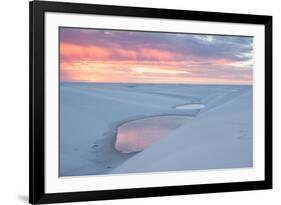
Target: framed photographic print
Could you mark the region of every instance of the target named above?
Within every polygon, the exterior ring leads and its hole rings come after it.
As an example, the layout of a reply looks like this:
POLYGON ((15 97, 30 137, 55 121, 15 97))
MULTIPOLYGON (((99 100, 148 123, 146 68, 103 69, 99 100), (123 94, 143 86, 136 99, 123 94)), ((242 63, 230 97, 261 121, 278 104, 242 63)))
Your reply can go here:
POLYGON ((174 195, 265 189, 272 189, 272 16, 267 16, 146 8, 38 1, 32 1, 30 5, 30 203, 34 204, 174 195))

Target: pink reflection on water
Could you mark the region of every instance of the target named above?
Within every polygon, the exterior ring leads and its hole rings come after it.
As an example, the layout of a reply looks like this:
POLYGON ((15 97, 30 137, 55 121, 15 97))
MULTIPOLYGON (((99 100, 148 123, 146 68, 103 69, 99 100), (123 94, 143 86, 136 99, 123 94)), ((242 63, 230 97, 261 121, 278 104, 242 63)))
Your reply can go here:
POLYGON ((155 143, 180 126, 188 119, 191 117, 179 116, 162 116, 160 117, 154 117, 137 120, 131 121, 124 124, 119 127, 117 131, 116 141, 115 146, 116 150, 122 153, 128 153, 141 151, 149 147, 150 145, 155 143))

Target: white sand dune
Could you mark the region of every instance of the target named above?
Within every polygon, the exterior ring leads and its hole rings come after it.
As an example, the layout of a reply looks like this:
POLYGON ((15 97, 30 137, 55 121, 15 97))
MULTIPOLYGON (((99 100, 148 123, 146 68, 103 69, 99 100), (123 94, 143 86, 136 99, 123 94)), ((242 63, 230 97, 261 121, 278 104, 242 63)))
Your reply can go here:
POLYGON ((132 84, 61 84, 60 95, 60 176, 89 175, 115 173, 140 172, 214 168, 239 167, 247 167, 252 165, 252 86, 246 86, 171 85, 132 84), (195 119, 191 120, 176 129, 163 139, 141 152, 128 154, 123 154, 114 149, 116 131, 119 125, 128 121, 153 116, 168 115, 196 115, 195 119), (192 103, 202 103, 205 107, 197 110, 175 109, 175 106, 192 103))
POLYGON ((158 143, 153 145, 142 152, 134 156, 119 167, 112 172, 114 173, 145 172, 162 171, 162 170, 171 171, 229 168, 251 167, 253 158, 252 153, 252 106, 251 102, 252 98, 252 94, 249 90, 248 92, 217 108, 217 109, 206 112, 183 126, 177 129, 158 143))

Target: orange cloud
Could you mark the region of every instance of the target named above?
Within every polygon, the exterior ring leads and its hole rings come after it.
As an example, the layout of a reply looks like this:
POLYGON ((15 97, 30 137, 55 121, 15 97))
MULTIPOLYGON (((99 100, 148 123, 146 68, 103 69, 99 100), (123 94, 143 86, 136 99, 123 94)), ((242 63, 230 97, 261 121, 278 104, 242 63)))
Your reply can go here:
POLYGON ((90 45, 92 46, 81 46, 73 44, 63 43, 61 43, 60 48, 60 54, 62 58, 69 59, 81 59, 79 60, 87 59, 91 59, 96 60, 94 59, 104 60, 109 59, 111 55, 111 52, 106 48, 90 45))
POLYGON ((252 74, 251 70, 242 70, 237 67, 230 66, 227 68, 224 65, 221 69, 220 65, 214 65, 214 70, 204 67, 200 67, 200 65, 196 65, 188 66, 189 62, 178 61, 169 61, 162 64, 158 64, 154 62, 144 61, 146 62, 132 61, 87 61, 80 60, 82 61, 61 61, 60 68, 62 81, 89 82, 108 82, 153 83, 221 83, 225 84, 229 83, 248 84, 252 82, 252 74), (228 69, 228 71, 224 70, 228 69))
POLYGON ((61 81, 88 82, 115 82, 148 83, 234 83, 241 83, 243 84, 252 82, 252 73, 242 71, 235 69, 239 67, 234 65, 232 60, 223 58, 211 59, 203 59, 183 60, 179 61, 178 54, 169 51, 151 48, 140 48, 135 50, 116 47, 106 47, 94 45, 79 45, 68 43, 60 43, 60 55, 61 59, 60 63, 61 81), (228 71, 226 71, 224 66, 228 66, 228 71))
POLYGON ((175 60, 175 54, 171 52, 158 49, 146 48, 142 48, 138 50, 127 49, 116 47, 106 47, 98 46, 94 45, 84 46, 68 43, 60 43, 60 54, 62 59, 67 60, 98 60, 96 61, 103 60, 127 60, 134 61, 138 60, 143 61, 171 61, 175 60))

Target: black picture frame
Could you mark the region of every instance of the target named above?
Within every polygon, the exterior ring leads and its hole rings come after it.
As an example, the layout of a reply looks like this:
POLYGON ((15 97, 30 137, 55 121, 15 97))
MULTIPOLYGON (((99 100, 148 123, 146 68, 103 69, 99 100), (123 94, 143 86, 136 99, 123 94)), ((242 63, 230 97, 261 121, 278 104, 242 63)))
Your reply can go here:
POLYGON ((30 46, 30 75, 29 73, 30 81, 30 100, 29 115, 30 129, 29 127, 30 137, 29 150, 30 154, 29 175, 29 202, 32 204, 38 204, 64 202, 84 201, 114 199, 145 197, 176 195, 206 193, 268 189, 272 188, 272 16, 239 14, 192 11, 163 9, 97 5, 89 4, 67 3, 58 2, 32 1, 29 6, 30 16, 29 24, 30 24, 29 38, 30 46), (80 14, 95 14, 117 16, 144 17, 171 19, 194 20, 214 22, 242 23, 247 24, 259 24, 265 26, 265 111, 265 180, 261 181, 253 181, 229 183, 203 184, 161 187, 112 190, 100 191, 86 191, 66 193, 45 193, 45 152, 44 141, 45 125, 45 93, 44 66, 45 62, 44 55, 44 18, 45 12, 79 13, 80 14))

